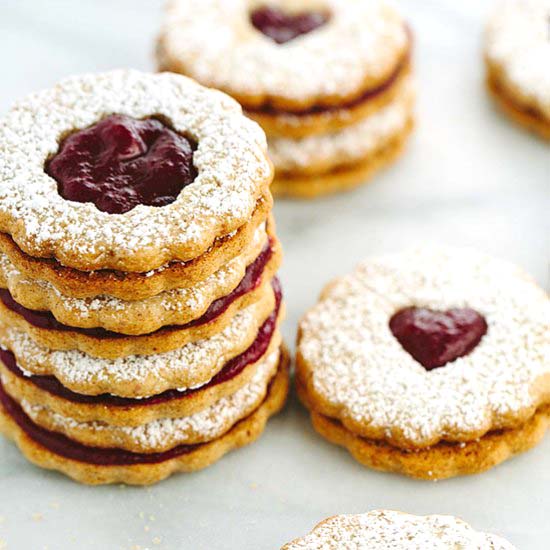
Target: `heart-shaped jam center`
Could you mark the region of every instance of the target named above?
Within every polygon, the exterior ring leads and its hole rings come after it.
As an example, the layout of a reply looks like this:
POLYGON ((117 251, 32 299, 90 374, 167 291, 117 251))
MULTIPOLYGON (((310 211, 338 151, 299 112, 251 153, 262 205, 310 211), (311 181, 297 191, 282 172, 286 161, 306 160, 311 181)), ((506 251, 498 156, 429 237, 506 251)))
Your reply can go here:
POLYGON ((63 141, 57 154, 47 162, 46 172, 57 181, 59 194, 65 199, 78 202, 92 202, 99 210, 112 214, 126 213, 138 205, 163 206, 175 201, 181 190, 195 179, 197 173, 193 163, 193 154, 197 145, 154 118, 139 120, 123 115, 111 115, 93 126, 73 133, 63 141))
POLYGON ((253 11, 250 15, 251 21, 254 27, 279 44, 285 43, 299 36, 310 32, 325 24, 329 19, 328 13, 317 11, 309 11, 292 14, 288 14, 276 7, 262 6, 253 11))
POLYGON ((401 310, 392 316, 389 325, 393 334, 407 352, 428 370, 437 368, 468 354, 477 346, 487 330, 487 324, 483 316, 473 309, 467 308, 456 308, 445 311, 437 311, 425 308, 411 307, 401 310))

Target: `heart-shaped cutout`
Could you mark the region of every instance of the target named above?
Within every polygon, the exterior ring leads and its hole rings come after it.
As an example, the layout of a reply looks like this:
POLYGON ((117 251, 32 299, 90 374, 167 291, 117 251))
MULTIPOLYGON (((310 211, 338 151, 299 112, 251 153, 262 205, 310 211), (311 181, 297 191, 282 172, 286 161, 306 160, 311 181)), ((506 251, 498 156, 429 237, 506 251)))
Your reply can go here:
POLYGON ((410 307, 401 310, 392 316, 389 323, 390 329, 403 348, 427 370, 431 370, 442 366, 470 353, 479 343, 487 330, 487 324, 483 316, 473 309, 467 308, 455 308, 444 311, 437 311, 426 308, 410 307))
POLYGON ((329 14, 319 11, 307 11, 294 14, 289 14, 275 7, 261 6, 253 11, 249 16, 254 27, 277 43, 282 44, 291 40, 299 36, 310 32, 325 24, 329 18, 329 14))

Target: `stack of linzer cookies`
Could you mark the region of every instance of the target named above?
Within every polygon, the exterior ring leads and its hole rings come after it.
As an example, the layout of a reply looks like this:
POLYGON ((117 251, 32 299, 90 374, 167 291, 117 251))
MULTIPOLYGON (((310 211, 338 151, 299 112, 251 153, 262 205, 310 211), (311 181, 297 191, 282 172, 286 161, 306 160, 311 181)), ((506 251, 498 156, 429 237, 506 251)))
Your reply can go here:
POLYGON ((17 442, 25 455, 38 465, 59 470, 86 483, 124 482, 138 484, 153 483, 176 471, 190 471, 209 465, 230 450, 252 441, 261 433, 268 418, 282 406, 288 389, 287 358, 278 328, 283 312, 280 287, 275 275, 282 257, 270 212, 272 204, 269 186, 273 176, 262 129, 244 117, 235 100, 178 75, 118 71, 67 79, 51 89, 28 96, 13 106, 0 126, 0 287, 0 341, 1 345, 0 428, 17 442))
POLYGON ((243 0, 170 0, 157 48, 158 68, 187 75, 206 85, 221 89, 242 103, 247 115, 262 126, 268 136, 269 150, 276 171, 273 189, 275 194, 307 198, 352 188, 366 182, 378 169, 391 163, 401 152, 413 125, 414 94, 411 65, 411 34, 402 16, 387 3, 362 0, 324 0, 320 3, 301 0, 282 0, 266 3, 243 0))

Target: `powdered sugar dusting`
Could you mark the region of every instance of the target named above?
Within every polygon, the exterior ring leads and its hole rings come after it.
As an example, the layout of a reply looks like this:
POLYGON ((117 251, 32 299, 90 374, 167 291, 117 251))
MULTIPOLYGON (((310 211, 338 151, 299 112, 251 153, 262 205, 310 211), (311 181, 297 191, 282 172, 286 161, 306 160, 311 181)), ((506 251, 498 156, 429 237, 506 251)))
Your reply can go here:
MULTIPOLYGON (((172 0, 168 7, 161 37, 161 57, 183 67, 186 73, 202 82, 238 95, 251 95, 262 98, 275 96, 296 101, 310 100, 324 96, 345 96, 358 92, 368 78, 379 82, 396 66, 407 45, 407 37, 402 18, 384 2, 357 0, 326 0, 313 5, 329 12, 331 16, 327 23, 314 31, 280 46, 254 28, 250 22, 249 12, 259 4, 254 0, 172 0)), ((268 4, 296 11, 296 3, 286 0, 273 0, 268 4)))
POLYGON ((120 70, 97 75, 89 74, 66 79, 53 88, 29 95, 11 108, 0 124, 0 230, 10 233, 19 246, 33 256, 54 256, 64 264, 87 270, 106 268, 145 272, 173 260, 187 260, 197 256, 212 244, 215 237, 235 230, 249 219, 271 172, 266 156, 265 136, 258 126, 244 117, 238 103, 219 92, 207 89, 178 74, 149 74, 131 70, 120 70), (183 189, 174 202, 162 208, 140 205, 125 214, 112 215, 99 211, 93 204, 67 201, 58 194, 56 181, 44 172, 45 161, 58 150, 60 139, 68 132, 89 126, 113 112, 139 118, 162 115, 176 130, 192 137, 199 144, 193 159, 199 174, 194 182, 183 189))
POLYGON ((292 139, 280 137, 268 137, 269 154, 277 170, 290 172, 314 166, 319 166, 330 168, 359 161, 379 148, 381 144, 402 132, 410 121, 414 94, 414 89, 410 76, 394 101, 367 117, 337 132, 310 136, 300 139, 292 139))
MULTIPOLYGON (((102 446, 130 448, 131 451, 138 447, 140 452, 159 452, 181 444, 210 441, 222 435, 238 421, 252 412, 267 393, 268 384, 276 369, 280 350, 276 350, 258 364, 255 373, 249 382, 233 394, 222 398, 207 408, 186 417, 161 419, 136 427, 119 426, 109 425, 103 422, 80 422, 52 411, 44 406, 31 404, 25 400, 21 402, 22 407, 29 417, 37 422, 43 414, 47 419, 47 427, 56 431, 61 431, 78 440, 78 434, 95 434, 97 441, 101 441, 102 446)), ((93 443, 88 437, 87 444, 93 443)))
POLYGON ((496 64, 504 72, 503 76, 521 96, 538 108, 550 119, 550 0, 504 0, 499 3, 488 25, 486 40, 486 51, 489 61, 496 64))
POLYGON ((76 350, 62 351, 51 350, 35 343, 29 335, 15 327, 0 326, 0 341, 13 352, 19 365, 34 374, 53 374, 66 386, 80 393, 100 394, 105 392, 126 397, 147 397, 171 388, 186 389, 201 386, 206 383, 224 366, 225 362, 251 345, 255 338, 262 320, 261 312, 274 300, 271 292, 263 298, 237 313, 225 329, 209 338, 190 343, 178 349, 164 353, 148 355, 132 355, 112 360, 97 358, 76 350))
POLYGON ((319 524, 311 533, 284 546, 282 550, 425 550, 514 550, 514 546, 499 536, 474 531, 468 524, 452 516, 433 515, 429 516, 415 516, 399 512, 383 510, 376 510, 364 514, 335 516, 319 524))
POLYGON ((477 433, 512 424, 520 414, 530 415, 541 402, 550 398, 550 303, 547 296, 519 268, 468 249, 429 247, 365 260, 353 273, 338 280, 326 290, 322 299, 302 320, 299 352, 304 359, 305 379, 311 375, 311 390, 333 407, 326 413, 369 433, 373 430, 416 447, 432 444, 440 439, 467 440, 477 433), (473 352, 429 373, 403 349, 389 328, 389 321, 394 313, 409 305, 440 310, 469 307, 484 315, 489 330, 473 352))

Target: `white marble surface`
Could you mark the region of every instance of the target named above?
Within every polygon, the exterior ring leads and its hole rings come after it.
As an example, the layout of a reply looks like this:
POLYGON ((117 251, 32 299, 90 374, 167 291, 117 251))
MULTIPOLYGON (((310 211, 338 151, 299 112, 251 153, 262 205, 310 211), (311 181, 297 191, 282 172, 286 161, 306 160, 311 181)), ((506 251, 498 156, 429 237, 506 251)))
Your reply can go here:
MULTIPOLYGON (((420 482, 364 470, 343 451, 326 443, 315 435, 294 396, 284 413, 272 421, 260 442, 233 454, 211 468, 194 475, 176 477, 153 488, 83 488, 57 474, 41 471, 28 464, 11 444, 0 440, 0 540, 8 550, 65 549, 277 549, 286 541, 308 530, 319 520, 332 514, 386 507, 420 514, 445 513, 461 516, 478 528, 502 533, 523 550, 545 550, 550 539, 550 436, 536 449, 483 475, 436 483, 420 482)), ((289 306, 284 334, 293 343, 298 317, 312 304, 325 281, 351 268, 364 255, 403 247, 427 240, 472 245, 518 262, 548 288, 550 163, 549 148, 511 125, 495 113, 483 92, 480 56, 482 22, 490 4, 482 1, 412 0, 401 2, 416 32, 419 89, 418 128, 404 158, 370 185, 354 193, 312 202, 280 202, 276 208, 279 231, 287 254, 282 274, 289 306)), ((160 2, 149 0, 0 0, 0 57, 3 77, 0 92, 0 111, 21 94, 49 85, 66 74, 127 66, 152 69, 152 50, 159 19, 160 2)))

